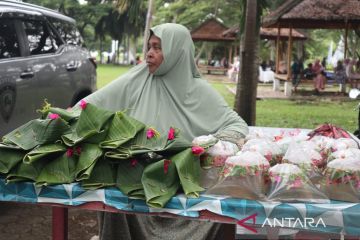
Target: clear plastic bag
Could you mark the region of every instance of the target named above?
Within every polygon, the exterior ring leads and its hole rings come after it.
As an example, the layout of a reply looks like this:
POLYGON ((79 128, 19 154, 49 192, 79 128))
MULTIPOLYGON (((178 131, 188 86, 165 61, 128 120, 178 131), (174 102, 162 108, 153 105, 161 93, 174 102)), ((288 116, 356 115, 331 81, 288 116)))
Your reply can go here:
POLYGON ((311 146, 306 144, 304 145, 300 143, 292 142, 289 147, 283 159, 283 163, 289 163, 294 164, 301 168, 314 183, 316 183, 320 180, 322 176, 321 171, 318 166, 322 166, 324 160, 323 159, 320 153, 311 148, 311 146))
POLYGON ((350 148, 359 148, 357 142, 354 140, 350 138, 339 138, 335 140, 332 146, 332 149, 335 153, 335 151, 344 150, 350 148))
POLYGON ((201 169, 200 174, 200 185, 206 189, 214 185, 218 182, 219 175, 224 165, 227 158, 236 154, 237 151, 239 150, 236 144, 230 142, 219 140, 217 143, 205 151, 205 153, 200 156, 201 169))
MULTIPOLYGON (((268 160, 271 166, 272 166, 278 163, 281 163, 283 154, 282 156, 281 151, 281 150, 277 144, 267 139, 252 139, 248 141, 247 141, 242 148, 242 152, 250 151, 253 152, 258 152, 268 160)), ((242 154, 241 152, 238 154, 242 154)))
POLYGON ((310 180, 304 172, 295 164, 284 163, 282 164, 278 164, 274 166, 269 169, 270 184, 271 184, 267 199, 271 201, 299 202, 326 203, 330 202, 326 195, 316 188, 314 184, 310 180))
POLYGON ((333 161, 329 162, 325 171, 323 180, 321 182, 320 186, 321 190, 327 194, 330 199, 344 201, 355 202, 360 203, 360 158, 348 157, 343 159, 334 159, 333 161))
POLYGON ((288 132, 283 131, 278 135, 274 136, 274 140, 281 150, 283 155, 284 155, 289 147, 290 144, 294 142, 298 142, 297 143, 305 141, 309 139, 309 138, 304 131, 303 133, 300 129, 296 129, 292 131, 286 131, 288 132))
POLYGON ((307 142, 311 145, 313 145, 314 149, 320 153, 324 160, 326 160, 332 152, 332 147, 334 143, 335 139, 323 136, 315 136, 308 141, 307 142))
POLYGON ((350 148, 346 149, 333 152, 331 154, 328 159, 331 161, 335 159, 344 159, 351 158, 351 157, 356 159, 360 159, 360 149, 356 148, 350 148))
POLYGON ((237 198, 260 200, 264 199, 267 188, 266 179, 267 181, 267 171, 270 166, 267 160, 262 155, 257 152, 251 152, 247 151, 235 156, 229 157, 226 161, 218 183, 214 186, 206 191, 207 194, 225 195, 237 198))

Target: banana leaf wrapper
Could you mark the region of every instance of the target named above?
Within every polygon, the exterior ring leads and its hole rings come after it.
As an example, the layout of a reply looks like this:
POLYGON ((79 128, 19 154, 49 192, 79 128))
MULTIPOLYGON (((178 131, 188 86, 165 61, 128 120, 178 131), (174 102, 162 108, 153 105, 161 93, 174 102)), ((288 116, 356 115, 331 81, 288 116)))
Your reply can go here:
POLYGON ((108 187, 115 186, 116 180, 116 169, 109 161, 105 159, 101 159, 96 163, 89 178, 82 181, 81 184, 84 189, 91 190, 108 187))
POLYGON ((68 122, 70 122, 78 118, 80 114, 80 112, 79 111, 75 111, 71 109, 64 109, 55 107, 51 107, 46 110, 45 114, 53 113, 57 114, 63 119, 68 122))
POLYGON ((109 129, 108 134, 106 138, 103 142, 100 143, 100 147, 105 148, 113 149, 117 148, 121 145, 133 138, 134 138, 137 133, 145 128, 144 124, 126 115, 125 113, 121 112, 116 112, 114 117, 111 122, 109 129))
POLYGON ((35 186, 44 186, 58 184, 65 184, 74 182, 75 178, 75 170, 77 159, 76 155, 69 156, 65 153, 59 157, 48 162, 42 169, 39 175, 36 179, 35 186))
POLYGON ((44 166, 46 165, 47 161, 44 161, 44 159, 41 161, 36 161, 32 163, 28 164, 22 161, 17 165, 7 174, 6 178, 6 182, 9 183, 25 181, 31 181, 35 182, 41 171, 44 166))
POLYGON ((133 159, 129 160, 117 161, 118 168, 117 169, 116 187, 117 187, 125 194, 130 197, 140 199, 145 199, 145 192, 141 180, 145 167, 149 164, 144 161, 133 159))
POLYGON ((0 173, 2 174, 6 174, 20 162, 26 153, 25 151, 14 146, 9 146, 1 144, 0 145, 0 173))
POLYGON ((61 135, 65 134, 71 129, 67 122, 60 118, 52 120, 53 119, 37 119, 30 121, 9 133, 3 137, 4 143, 8 144, 12 144, 16 145, 25 150, 29 150, 41 144, 54 143, 58 140, 61 139, 61 135))
POLYGON ((147 153, 152 152, 160 154, 169 154, 183 150, 191 146, 191 143, 180 137, 178 137, 172 140, 168 140, 167 137, 168 136, 154 137, 150 139, 147 139, 146 134, 146 129, 142 130, 135 137, 135 138, 126 143, 115 150, 109 151, 104 155, 109 158, 122 159, 126 159, 147 153))
POLYGON ((164 165, 165 160, 160 160, 160 161, 153 163, 149 165, 145 168, 141 179, 143 186, 145 194, 147 206, 148 205, 155 208, 160 208, 164 207, 169 200, 175 195, 180 185, 179 177, 178 177, 175 165, 176 164, 170 163, 166 172, 165 170, 164 165))
POLYGON ((77 181, 79 181, 84 180, 89 178, 94 167, 99 158, 103 155, 103 151, 102 150, 98 145, 85 143, 80 146, 81 150, 81 152, 77 164, 75 172, 75 176, 77 181))
POLYGON ((183 190, 187 197, 191 198, 195 198, 199 197, 199 192, 206 190, 200 186, 200 161, 197 156, 193 155, 191 148, 188 148, 170 158, 173 163, 175 164, 180 181, 183 190))
POLYGON ((23 159, 23 162, 28 164, 41 159, 50 155, 54 155, 59 154, 66 152, 67 149, 66 146, 65 146, 60 143, 54 143, 56 144, 52 144, 42 145, 35 148, 31 151, 26 154, 23 159))
POLYGON ((62 135, 62 139, 67 146, 73 146, 87 139, 92 139, 88 142, 93 142, 101 140, 106 137, 109 124, 108 123, 114 115, 114 112, 113 112, 98 108, 91 104, 87 104, 86 108, 82 110, 78 120, 77 120, 75 125, 72 129, 72 132, 63 136, 62 135), (100 137, 95 135, 102 135, 100 137))

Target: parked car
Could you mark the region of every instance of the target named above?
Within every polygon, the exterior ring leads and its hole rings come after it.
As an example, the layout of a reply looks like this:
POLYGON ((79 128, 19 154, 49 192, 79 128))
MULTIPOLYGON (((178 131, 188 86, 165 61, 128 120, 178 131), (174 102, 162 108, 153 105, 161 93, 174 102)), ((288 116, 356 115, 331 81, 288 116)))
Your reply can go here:
POLYGON ((90 55, 89 51, 84 47, 83 41, 75 25, 75 20, 50 9, 26 3, 10 1, 0 1, 0 137, 29 120, 39 117, 36 110, 41 108, 45 99, 54 106, 65 108, 72 106, 81 99, 96 90, 96 62, 90 55))

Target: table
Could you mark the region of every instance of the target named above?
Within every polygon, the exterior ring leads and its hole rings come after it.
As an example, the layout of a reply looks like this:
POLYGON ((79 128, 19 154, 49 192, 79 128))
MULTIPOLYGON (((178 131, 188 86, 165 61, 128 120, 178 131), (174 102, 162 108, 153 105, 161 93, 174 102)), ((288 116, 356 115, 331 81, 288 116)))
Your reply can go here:
MULTIPOLYGON (((166 217, 184 217, 190 219, 229 223, 229 231, 233 233, 236 222, 250 227, 261 227, 272 228, 279 227, 278 221, 284 220, 285 227, 291 224, 290 228, 301 229, 323 233, 356 236, 360 237, 360 203, 353 203, 334 201, 325 204, 303 203, 268 202, 233 198, 226 196, 217 196, 201 194, 199 198, 188 199, 182 194, 177 195, 170 200, 164 208, 158 209, 148 207, 143 200, 130 199, 119 190, 115 188, 111 188, 87 191, 77 183, 48 186, 36 187, 34 183, 26 182, 7 184, 0 177, 0 201, 6 201, 22 203, 44 204, 53 207, 53 240, 67 240, 67 207, 73 207, 101 211, 158 215, 166 217), (293 218, 294 225, 285 219, 293 218), (309 226, 310 220, 314 221, 314 226, 309 226), (253 225, 252 220, 255 220, 253 225)), ((286 129, 255 127, 250 127, 250 132, 259 131, 270 134, 277 134, 281 132, 295 131, 292 129, 286 129)), ((301 129, 302 133, 307 134, 310 129, 301 129)))
MULTIPOLYGON (((224 196, 201 195, 200 198, 192 199, 187 199, 184 195, 180 194, 172 198, 166 206, 162 209, 149 208, 144 201, 135 199, 130 199, 115 188, 111 188, 88 191, 84 190, 78 183, 49 186, 37 187, 32 183, 27 182, 12 184, 6 184, 2 178, 0 181, 0 201, 10 201, 20 203, 25 203, 48 204, 53 207, 53 221, 55 228, 53 228, 53 239, 58 240, 67 239, 67 231, 66 224, 67 212, 64 207, 78 207, 86 209, 117 212, 153 214, 172 217, 179 216, 203 220, 235 224, 240 220, 256 214, 255 224, 258 226, 266 225, 272 227, 269 220, 275 218, 279 220, 289 218, 294 218, 298 222, 296 228, 320 232, 341 234, 355 236, 360 236, 360 203, 349 203, 336 201, 332 201, 328 204, 292 203, 266 202, 231 198, 224 196), (317 224, 321 218, 325 225, 320 222, 317 227, 311 226, 301 226, 300 222, 304 225, 305 219, 314 219, 317 224)), ((253 219, 249 218, 244 224, 252 226, 250 223, 253 219)))

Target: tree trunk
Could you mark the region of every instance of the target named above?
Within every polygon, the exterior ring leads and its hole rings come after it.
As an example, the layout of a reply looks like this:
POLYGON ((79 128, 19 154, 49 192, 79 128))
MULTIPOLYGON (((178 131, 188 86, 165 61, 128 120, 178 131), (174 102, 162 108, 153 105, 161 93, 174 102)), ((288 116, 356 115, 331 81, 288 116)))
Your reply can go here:
POLYGON ((147 40, 149 36, 149 32, 151 24, 153 12, 153 8, 154 2, 153 0, 149 0, 148 9, 147 13, 146 24, 144 32, 144 36, 143 51, 144 57, 146 56, 147 42, 147 40))
POLYGON ((236 97, 235 102, 235 111, 246 121, 248 125, 255 125, 256 117, 256 96, 258 76, 258 68, 256 62, 257 53, 258 49, 259 29, 256 23, 257 21, 257 4, 258 0, 247 0, 246 11, 245 25, 244 34, 242 38, 243 43, 240 47, 240 68, 239 77, 237 85, 236 97))

